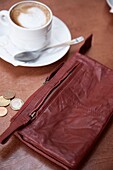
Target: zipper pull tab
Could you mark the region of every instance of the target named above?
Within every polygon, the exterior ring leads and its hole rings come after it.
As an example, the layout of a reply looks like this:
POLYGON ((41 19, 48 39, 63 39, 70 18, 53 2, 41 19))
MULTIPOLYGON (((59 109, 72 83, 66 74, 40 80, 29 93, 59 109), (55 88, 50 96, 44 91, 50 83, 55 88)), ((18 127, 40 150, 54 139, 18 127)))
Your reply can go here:
POLYGON ((30 119, 33 120, 36 118, 36 111, 35 111, 29 115, 30 119))

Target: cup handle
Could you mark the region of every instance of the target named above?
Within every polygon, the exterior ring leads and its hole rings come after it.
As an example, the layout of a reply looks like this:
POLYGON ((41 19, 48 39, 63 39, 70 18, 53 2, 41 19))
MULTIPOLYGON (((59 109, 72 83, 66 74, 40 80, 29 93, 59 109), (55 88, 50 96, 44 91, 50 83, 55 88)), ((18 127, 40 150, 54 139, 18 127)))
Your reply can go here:
POLYGON ((8 21, 8 10, 4 10, 0 11, 0 23, 6 26, 7 26, 9 22, 8 21))

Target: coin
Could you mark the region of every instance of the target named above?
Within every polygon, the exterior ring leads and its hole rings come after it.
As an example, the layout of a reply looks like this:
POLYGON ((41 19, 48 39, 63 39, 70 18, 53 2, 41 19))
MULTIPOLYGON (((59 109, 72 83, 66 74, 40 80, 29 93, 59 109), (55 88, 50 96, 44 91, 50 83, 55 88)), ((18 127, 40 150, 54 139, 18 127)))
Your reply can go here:
POLYGON ((8 106, 10 104, 10 100, 5 99, 3 96, 0 96, 0 104, 1 108, 3 106, 8 106))
POLYGON ((13 99, 15 96, 15 92, 11 90, 8 90, 3 93, 3 97, 6 99, 13 99))
POLYGON ((2 117, 6 115, 8 111, 7 110, 5 107, 0 107, 0 117, 2 117))
POLYGON ((10 107, 14 110, 19 110, 21 108, 24 103, 20 98, 15 98, 11 100, 10 103, 10 107))

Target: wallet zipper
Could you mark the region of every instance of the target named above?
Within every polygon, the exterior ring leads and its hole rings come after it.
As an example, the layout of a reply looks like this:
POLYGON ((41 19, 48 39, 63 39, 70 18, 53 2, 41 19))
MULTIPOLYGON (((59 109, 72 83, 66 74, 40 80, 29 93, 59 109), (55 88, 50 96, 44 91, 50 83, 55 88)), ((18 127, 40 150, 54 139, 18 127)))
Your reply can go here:
MULTIPOLYGON (((62 87, 60 85, 62 84, 63 85, 71 74, 73 73, 76 68, 76 73, 75 73, 76 75, 81 68, 82 68, 83 64, 83 63, 78 62, 78 64, 71 69, 64 77, 63 75, 63 78, 59 81, 57 83, 54 87, 54 88, 51 89, 49 93, 45 98, 38 108, 37 108, 31 113, 29 115, 31 121, 35 119, 36 117, 40 115, 40 112, 42 112, 42 108, 41 111, 40 110, 41 106, 46 105, 46 104, 50 99, 55 92, 60 88, 62 87)), ((71 79, 73 78, 71 77, 70 77, 71 79)), ((84 71, 83 68, 82 70, 84 71)))

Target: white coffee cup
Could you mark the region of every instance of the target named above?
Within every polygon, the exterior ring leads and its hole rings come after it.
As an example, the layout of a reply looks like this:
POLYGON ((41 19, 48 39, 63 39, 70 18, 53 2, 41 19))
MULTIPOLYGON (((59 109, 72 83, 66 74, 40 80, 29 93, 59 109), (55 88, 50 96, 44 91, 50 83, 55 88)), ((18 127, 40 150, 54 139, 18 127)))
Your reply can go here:
POLYGON ((46 5, 40 2, 34 1, 23 1, 15 4, 8 10, 4 10, 0 11, 0 23, 6 26, 9 31, 9 36, 13 44, 15 44, 19 49, 28 50, 34 50, 42 48, 48 45, 50 41, 51 37, 52 23, 52 19, 53 17, 51 9, 46 5))

